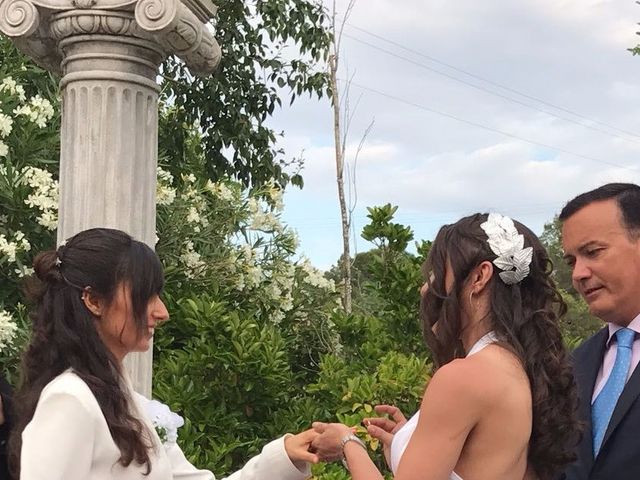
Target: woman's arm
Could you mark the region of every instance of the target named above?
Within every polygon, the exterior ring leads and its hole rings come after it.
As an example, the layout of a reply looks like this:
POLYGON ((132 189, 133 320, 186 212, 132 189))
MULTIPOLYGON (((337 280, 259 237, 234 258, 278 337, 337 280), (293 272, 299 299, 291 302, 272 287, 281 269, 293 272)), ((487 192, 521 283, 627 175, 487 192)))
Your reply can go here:
MULTIPOLYGON (((308 449, 312 441, 317 435, 312 429, 295 435, 287 435, 271 442, 265 446, 260 454, 250 459, 242 469, 230 475, 226 480, 303 480, 311 476, 309 463, 318 463, 317 455, 310 453, 308 449)), ((171 461, 174 480, 216 480, 211 472, 196 469, 186 458, 178 446, 174 444, 167 452, 171 461)))
POLYGON ((348 466, 348 468, 354 480, 383 480, 383 477, 369 456, 367 450, 355 440, 342 441, 354 432, 351 427, 338 423, 333 423, 329 424, 318 422, 313 423, 314 428, 320 435, 312 444, 313 448, 317 450, 322 460, 331 461, 344 457, 348 466))
POLYGON ((483 389, 482 382, 485 377, 475 364, 461 360, 455 360, 439 369, 431 380, 425 392, 421 406, 418 424, 404 453, 395 476, 395 480, 415 480, 427 478, 431 480, 448 480, 460 457, 463 447, 470 432, 478 422, 484 406, 483 389))
POLYGON ((22 433, 22 445, 20 467, 20 480, 86 480, 92 477, 90 471, 93 457, 94 437, 94 418, 81 400, 73 394, 57 393, 43 394, 37 407, 32 420, 22 433))

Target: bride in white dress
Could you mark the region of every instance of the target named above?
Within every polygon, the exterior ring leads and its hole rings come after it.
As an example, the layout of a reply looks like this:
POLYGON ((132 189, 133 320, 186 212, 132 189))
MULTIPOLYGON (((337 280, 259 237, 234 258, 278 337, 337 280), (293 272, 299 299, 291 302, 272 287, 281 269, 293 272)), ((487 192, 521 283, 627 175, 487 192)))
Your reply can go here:
MULTIPOLYGON (((442 228, 435 239, 425 266, 427 281, 421 291, 425 338, 437 369, 425 391, 419 411, 408 422, 396 407, 386 405, 376 407, 377 414, 390 414, 392 418, 380 417, 365 419, 369 434, 381 441, 387 462, 396 480, 549 480, 574 458, 573 450, 579 437, 576 389, 558 323, 566 308, 553 284, 548 256, 537 237, 523 225, 498 214, 475 214, 442 228)), ((322 460, 343 457, 354 480, 378 480, 383 478, 350 427, 340 424, 315 423, 314 427, 321 435, 311 444, 322 460)))

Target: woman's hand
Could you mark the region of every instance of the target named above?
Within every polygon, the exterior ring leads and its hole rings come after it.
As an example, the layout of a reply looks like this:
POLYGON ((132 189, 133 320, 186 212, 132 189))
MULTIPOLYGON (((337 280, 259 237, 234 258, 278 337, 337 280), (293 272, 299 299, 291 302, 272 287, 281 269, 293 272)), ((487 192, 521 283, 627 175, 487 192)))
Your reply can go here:
POLYGON ((392 419, 381 417, 364 418, 363 422, 369 434, 373 437, 377 439, 382 443, 384 455, 388 466, 390 466, 390 449, 394 434, 408 421, 397 407, 390 405, 379 405, 374 407, 375 412, 381 415, 386 414, 390 415, 392 419))
POLYGON ((343 457, 343 449, 341 439, 345 436, 353 433, 354 429, 343 424, 337 423, 330 423, 314 422, 312 425, 315 431, 319 435, 312 441, 312 448, 318 455, 321 461, 329 462, 338 460, 343 457))
POLYGON ((298 466, 305 462, 314 464, 319 462, 319 458, 317 454, 313 453, 309 450, 313 441, 317 438, 318 434, 313 428, 294 435, 287 436, 284 441, 285 449, 288 456, 292 462, 298 466))

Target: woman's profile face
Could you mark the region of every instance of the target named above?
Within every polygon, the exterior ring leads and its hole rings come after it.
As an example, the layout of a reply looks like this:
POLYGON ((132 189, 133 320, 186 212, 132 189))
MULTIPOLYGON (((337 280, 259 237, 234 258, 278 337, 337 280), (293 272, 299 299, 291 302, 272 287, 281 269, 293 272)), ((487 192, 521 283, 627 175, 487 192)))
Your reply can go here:
POLYGON ((168 311, 157 293, 149 299, 145 315, 146 324, 143 330, 139 331, 133 313, 131 298, 131 290, 129 286, 123 283, 116 288, 116 292, 111 303, 105 310, 102 316, 96 320, 96 327, 104 343, 114 355, 121 361, 127 353, 147 351, 150 347, 151 342, 156 326, 169 318, 168 311))

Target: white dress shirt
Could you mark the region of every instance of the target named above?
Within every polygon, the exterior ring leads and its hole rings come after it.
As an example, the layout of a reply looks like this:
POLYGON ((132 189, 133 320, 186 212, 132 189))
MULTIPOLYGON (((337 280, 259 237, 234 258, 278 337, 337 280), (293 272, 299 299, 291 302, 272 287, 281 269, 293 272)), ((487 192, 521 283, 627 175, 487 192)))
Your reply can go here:
MULTIPOLYGON (((608 323, 609 333, 609 337, 607 341, 606 348, 602 363, 597 376, 592 397, 592 404, 604 386, 610 375, 614 365, 617 353, 617 342, 615 339, 614 334, 623 327, 612 323, 608 323)), ((630 322, 627 328, 634 330, 636 334, 632 348, 632 354, 631 363, 627 377, 627 382, 637 366, 640 362, 640 314, 630 322)))
MULTIPOLYGON (((33 418, 22 433, 21 468, 20 480, 216 480, 211 472, 197 469, 189 463, 178 445, 163 446, 149 419, 133 393, 135 415, 145 423, 156 446, 151 455, 151 473, 145 477, 146 467, 133 463, 125 468, 118 462, 121 453, 112 438, 105 418, 96 399, 86 383, 69 369, 51 381, 42 391, 33 418)), ((253 458, 239 471, 229 476, 227 480, 303 480, 311 475, 307 464, 301 472, 290 460, 286 453, 283 437, 266 445, 260 454, 253 458)))

